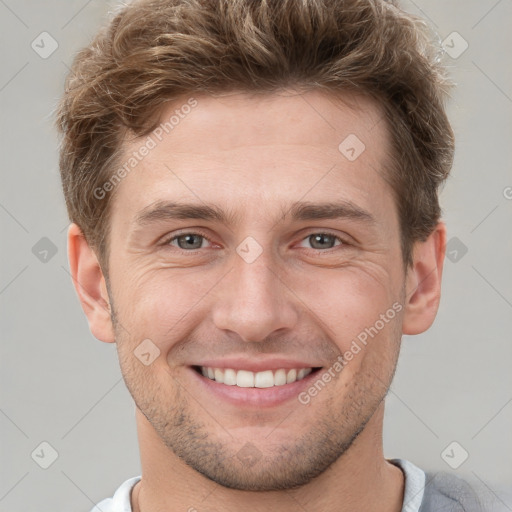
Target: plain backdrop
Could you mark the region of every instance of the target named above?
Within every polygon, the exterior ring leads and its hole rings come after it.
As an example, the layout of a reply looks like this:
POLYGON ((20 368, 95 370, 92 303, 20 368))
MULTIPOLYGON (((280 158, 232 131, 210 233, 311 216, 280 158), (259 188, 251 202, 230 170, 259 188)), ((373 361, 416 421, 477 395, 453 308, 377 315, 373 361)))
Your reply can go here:
MULTIPOLYGON (((122 381, 114 345, 99 342, 91 334, 68 274, 66 239, 68 222, 58 173, 58 142, 52 115, 74 54, 90 40, 115 3, 96 0, 0 0, 0 111, 1 171, 0 204, 1 241, 0 288, 1 336, 0 429, 1 433, 0 510, 12 512, 89 511, 97 501, 111 495, 125 479, 140 474, 133 402, 122 381)), ((449 229, 449 256, 445 263, 442 301, 436 322, 427 333, 405 338, 397 372, 387 400, 384 440, 386 458, 407 458, 424 469, 448 471, 483 482, 497 495, 505 510, 512 510, 512 336, 512 70, 509 62, 512 45, 512 4, 511 0, 402 1, 403 8, 427 19, 451 55, 445 57, 457 86, 448 109, 458 143, 452 174, 442 191, 443 217, 449 229)))

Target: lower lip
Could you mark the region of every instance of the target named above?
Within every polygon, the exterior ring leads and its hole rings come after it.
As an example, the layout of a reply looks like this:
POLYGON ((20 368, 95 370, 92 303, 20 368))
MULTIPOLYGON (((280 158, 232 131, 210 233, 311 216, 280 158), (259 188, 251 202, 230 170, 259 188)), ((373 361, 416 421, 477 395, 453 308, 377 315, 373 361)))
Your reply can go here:
POLYGON ((191 367, 189 369, 194 378, 198 380, 201 386, 204 386, 207 391, 226 401, 238 406, 273 407, 281 404, 293 398, 297 398, 301 391, 308 387, 313 379, 317 379, 318 370, 312 372, 304 378, 299 381, 284 385, 265 388, 245 388, 234 385, 232 386, 223 384, 203 376, 191 367))

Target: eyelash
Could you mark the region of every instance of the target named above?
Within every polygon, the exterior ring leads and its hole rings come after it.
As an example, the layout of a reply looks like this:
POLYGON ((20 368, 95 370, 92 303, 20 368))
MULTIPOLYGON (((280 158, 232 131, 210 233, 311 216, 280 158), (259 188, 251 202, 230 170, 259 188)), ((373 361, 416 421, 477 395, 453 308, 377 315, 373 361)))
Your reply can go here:
MULTIPOLYGON (((313 232, 306 236, 301 239, 301 242, 305 240, 314 235, 326 235, 334 238, 341 242, 340 244, 334 246, 334 247, 323 250, 322 249, 306 248, 312 251, 324 253, 335 250, 336 247, 352 245, 346 241, 339 236, 334 233, 327 231, 319 231, 317 232, 313 232)), ((167 238, 162 242, 161 246, 170 246, 171 242, 182 236, 187 235, 194 235, 199 236, 207 240, 211 244, 213 243, 208 236, 201 232, 195 232, 184 231, 186 232, 179 233, 167 238)), ((191 250, 187 250, 172 246, 176 249, 183 252, 194 254, 202 250, 202 249, 191 250)))

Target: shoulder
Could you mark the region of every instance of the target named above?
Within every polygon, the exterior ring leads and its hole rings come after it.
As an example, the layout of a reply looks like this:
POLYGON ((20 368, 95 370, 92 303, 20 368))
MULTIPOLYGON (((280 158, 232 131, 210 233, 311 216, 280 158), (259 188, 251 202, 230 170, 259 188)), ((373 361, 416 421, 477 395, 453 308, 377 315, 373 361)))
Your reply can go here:
POLYGON ((498 508, 498 503, 489 489, 480 482, 475 480, 471 480, 462 478, 453 474, 442 471, 440 472, 426 472, 424 496, 419 512, 435 512, 439 511, 448 512, 497 512, 502 509, 498 508))
POLYGON ((443 471, 424 471, 408 460, 400 459, 389 459, 390 462, 398 466, 403 470, 405 477, 404 499, 402 512, 510 512, 511 509, 498 499, 496 494, 481 480, 473 477, 469 478, 463 478, 454 474, 443 471))

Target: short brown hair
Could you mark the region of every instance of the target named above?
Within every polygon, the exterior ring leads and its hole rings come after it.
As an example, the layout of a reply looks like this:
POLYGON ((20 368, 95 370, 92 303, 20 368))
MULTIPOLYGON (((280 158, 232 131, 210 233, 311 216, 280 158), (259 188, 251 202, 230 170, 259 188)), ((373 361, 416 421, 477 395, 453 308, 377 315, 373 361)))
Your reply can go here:
POLYGON ((381 0, 137 0, 122 8, 97 35, 90 45, 77 54, 66 82, 66 89, 57 110, 57 125, 63 136, 60 154, 60 170, 69 219, 79 225, 89 243, 96 251, 104 272, 108 269, 109 208, 113 194, 99 200, 93 192, 108 180, 119 163, 123 142, 128 134, 143 136, 155 130, 163 103, 188 94, 212 94, 225 91, 254 92, 274 92, 291 86, 302 90, 317 89, 332 93, 357 92, 376 98, 383 108, 392 142, 390 161, 386 166, 386 178, 392 187, 399 214, 404 267, 412 264, 412 243, 428 238, 441 216, 437 189, 448 176, 452 164, 454 148, 453 134, 443 105, 450 84, 440 63, 442 47, 433 43, 428 27, 423 21, 401 11, 394 3, 381 0))

